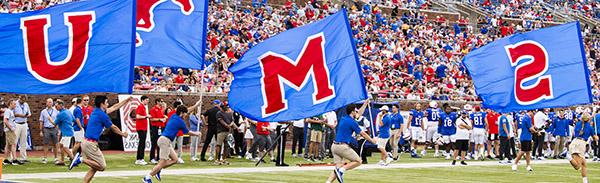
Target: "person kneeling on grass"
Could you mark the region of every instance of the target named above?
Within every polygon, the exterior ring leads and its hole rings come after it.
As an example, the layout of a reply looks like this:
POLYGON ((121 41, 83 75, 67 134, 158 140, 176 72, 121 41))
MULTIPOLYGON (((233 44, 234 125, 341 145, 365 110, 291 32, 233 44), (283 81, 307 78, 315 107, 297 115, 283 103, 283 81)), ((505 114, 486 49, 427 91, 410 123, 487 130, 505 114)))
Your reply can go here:
POLYGON ((346 107, 346 111, 348 115, 343 117, 338 124, 336 133, 335 140, 331 148, 334 159, 334 163, 337 165, 327 180, 327 183, 331 183, 336 178, 340 183, 343 183, 343 175, 346 170, 350 170, 355 168, 361 165, 362 161, 361 159, 355 151, 353 151, 349 144, 354 140, 352 136, 354 132, 355 133, 359 134, 367 140, 372 143, 376 143, 368 134, 361 130, 356 119, 364 113, 366 107, 370 100, 366 100, 365 102, 358 111, 355 104, 351 104, 346 107), (343 160, 351 160, 348 164, 344 165, 345 161, 343 160))
POLYGON ((200 132, 193 132, 188 130, 184 121, 183 120, 188 113, 188 108, 182 105, 179 105, 176 110, 176 114, 172 115, 164 130, 159 138, 157 143, 160 149, 159 154, 160 159, 157 165, 154 166, 150 173, 143 178, 143 182, 148 183, 152 183, 151 177, 155 177, 159 181, 161 180, 160 173, 163 168, 167 168, 177 163, 178 157, 171 143, 176 137, 177 133, 181 130, 184 134, 188 134, 192 136, 200 136, 200 132))
MULTIPOLYGON (((591 137, 594 132, 593 128, 590 124, 590 116, 587 114, 583 114, 582 118, 581 116, 582 121, 578 122, 575 126, 574 133, 573 135, 574 139, 571 143, 569 147, 569 155, 568 153, 567 158, 575 170, 581 170, 582 180, 583 178, 583 183, 588 183, 587 176, 587 165, 584 154, 586 151, 587 140, 591 137)), ((594 136, 594 140, 598 140, 598 136, 594 136)))

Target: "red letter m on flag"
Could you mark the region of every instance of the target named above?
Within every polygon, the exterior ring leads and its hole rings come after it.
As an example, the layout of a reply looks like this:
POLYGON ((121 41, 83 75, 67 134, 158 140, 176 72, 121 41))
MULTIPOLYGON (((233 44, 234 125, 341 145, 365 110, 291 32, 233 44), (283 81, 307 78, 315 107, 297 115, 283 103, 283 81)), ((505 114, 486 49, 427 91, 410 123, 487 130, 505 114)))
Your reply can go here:
POLYGON ((326 64, 324 49, 325 41, 323 33, 319 33, 312 36, 308 37, 297 59, 294 61, 286 56, 272 52, 268 52, 259 57, 261 68, 263 75, 261 79, 261 86, 263 98, 262 114, 264 118, 274 114, 288 109, 288 104, 285 96, 284 83, 299 92, 307 84, 310 77, 312 77, 312 82, 314 87, 314 91, 312 95, 312 104, 315 105, 329 100, 335 97, 334 87, 330 83, 329 69, 326 64))

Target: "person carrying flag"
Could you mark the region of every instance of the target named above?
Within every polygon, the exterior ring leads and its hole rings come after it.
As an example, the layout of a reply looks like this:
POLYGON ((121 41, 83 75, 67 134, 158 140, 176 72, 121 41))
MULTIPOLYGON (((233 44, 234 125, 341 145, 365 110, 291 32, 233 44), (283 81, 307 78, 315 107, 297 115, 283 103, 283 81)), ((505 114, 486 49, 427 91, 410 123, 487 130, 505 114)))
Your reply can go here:
POLYGON ((356 120, 358 118, 363 114, 370 100, 368 98, 358 110, 355 104, 351 104, 346 106, 346 110, 347 116, 342 117, 338 124, 336 131, 336 135, 334 143, 332 146, 332 153, 334 157, 334 162, 336 166, 334 170, 330 175, 326 182, 326 183, 330 183, 336 178, 340 183, 344 182, 343 178, 343 174, 348 170, 354 169, 362 164, 362 160, 355 151, 353 151, 350 145, 354 140, 352 136, 354 132, 358 134, 370 142, 374 144, 376 143, 365 131, 361 130, 356 120), (345 165, 345 160, 351 161, 345 165))

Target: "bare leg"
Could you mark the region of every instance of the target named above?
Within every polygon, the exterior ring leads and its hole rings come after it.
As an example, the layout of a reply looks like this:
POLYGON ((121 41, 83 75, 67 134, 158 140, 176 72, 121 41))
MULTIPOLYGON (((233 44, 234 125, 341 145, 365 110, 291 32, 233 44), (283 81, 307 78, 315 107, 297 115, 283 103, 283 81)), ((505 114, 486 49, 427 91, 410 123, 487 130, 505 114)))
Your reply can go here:
POLYGON ((87 173, 84 178, 83 181, 85 183, 87 183, 91 182, 91 181, 94 176, 96 172, 97 171, 93 168, 91 168, 87 173))
POLYGON ((381 160, 384 161, 386 160, 387 153, 385 149, 386 148, 379 148, 379 149, 381 156, 381 160))
POLYGON ((46 159, 47 157, 48 150, 48 146, 49 145, 45 144, 43 146, 43 158, 46 159))
POLYGON ((72 150, 72 154, 76 154, 78 151, 80 147, 81 143, 79 142, 75 142, 72 150))
POLYGON ((165 169, 177 163, 178 159, 177 153, 172 149, 169 155, 170 160, 168 160, 160 159, 158 164, 154 166, 150 173, 151 176, 153 176, 163 169, 165 169))
POLYGON ((531 152, 525 152, 526 158, 525 156, 526 160, 526 165, 529 166, 530 165, 531 157, 531 152))
POLYGON ((53 151, 55 160, 58 156, 59 151, 61 151, 61 149, 59 146, 59 143, 55 144, 54 143, 53 151))

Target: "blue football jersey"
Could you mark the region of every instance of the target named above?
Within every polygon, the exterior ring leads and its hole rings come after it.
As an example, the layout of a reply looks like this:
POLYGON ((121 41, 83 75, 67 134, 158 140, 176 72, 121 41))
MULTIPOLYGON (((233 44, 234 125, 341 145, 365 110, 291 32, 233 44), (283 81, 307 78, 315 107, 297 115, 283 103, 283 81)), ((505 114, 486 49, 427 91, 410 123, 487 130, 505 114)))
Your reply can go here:
POLYGON ((481 129, 485 128, 486 123, 485 125, 486 113, 484 112, 475 112, 471 114, 470 117, 473 122, 474 129, 475 128, 481 128, 481 129))
POLYGON ((412 116, 411 125, 412 126, 417 127, 421 127, 422 123, 422 120, 424 116, 424 113, 422 111, 418 111, 414 109, 412 109, 410 115, 412 116))
POLYGON ((440 117, 440 113, 442 113, 442 110, 438 108, 429 108, 426 110, 427 114, 427 120, 431 122, 433 121, 437 122, 438 121, 440 117))
POLYGON ((456 132, 456 125, 457 113, 453 112, 449 113, 447 113, 444 112, 440 114, 440 118, 442 122, 442 123, 440 127, 440 131, 439 133, 443 135, 454 135, 456 132))

